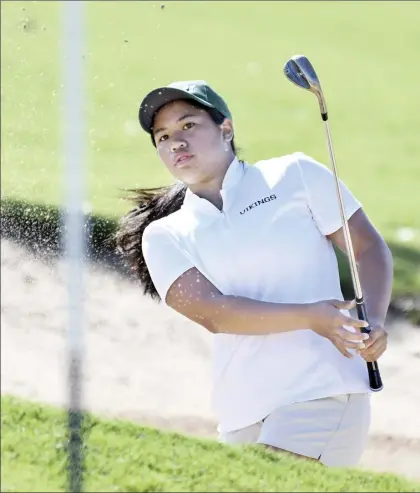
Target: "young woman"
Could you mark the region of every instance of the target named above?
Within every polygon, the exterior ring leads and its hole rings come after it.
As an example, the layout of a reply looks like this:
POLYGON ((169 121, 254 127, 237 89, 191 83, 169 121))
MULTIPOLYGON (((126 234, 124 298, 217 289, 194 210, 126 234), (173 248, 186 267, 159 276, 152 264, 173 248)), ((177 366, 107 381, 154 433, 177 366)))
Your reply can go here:
POLYGON ((173 186, 150 190, 135 190, 136 207, 122 219, 117 236, 118 246, 137 273, 145 292, 214 334, 213 402, 219 421, 219 439, 226 443, 259 443, 277 450, 283 450, 333 466, 351 466, 357 464, 366 443, 370 419, 369 387, 366 362, 377 360, 387 348, 387 334, 383 327, 390 299, 392 280, 392 259, 388 248, 349 189, 343 185, 344 200, 373 332, 368 336, 359 330, 365 323, 349 316, 354 303, 343 300, 334 245, 345 250, 333 176, 327 167, 301 153, 271 158, 252 165, 237 159, 232 116, 224 100, 202 80, 174 83, 150 92, 140 105, 139 118, 142 128, 148 132, 162 162, 177 181, 173 186))

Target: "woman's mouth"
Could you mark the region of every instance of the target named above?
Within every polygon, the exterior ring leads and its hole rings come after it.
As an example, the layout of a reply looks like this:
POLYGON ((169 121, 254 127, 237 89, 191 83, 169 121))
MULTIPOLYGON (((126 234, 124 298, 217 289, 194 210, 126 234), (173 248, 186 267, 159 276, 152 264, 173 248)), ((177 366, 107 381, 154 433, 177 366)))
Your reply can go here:
POLYGON ((177 157, 175 161, 175 166, 178 167, 179 167, 190 161, 193 156, 194 155, 188 154, 182 154, 178 156, 177 157))

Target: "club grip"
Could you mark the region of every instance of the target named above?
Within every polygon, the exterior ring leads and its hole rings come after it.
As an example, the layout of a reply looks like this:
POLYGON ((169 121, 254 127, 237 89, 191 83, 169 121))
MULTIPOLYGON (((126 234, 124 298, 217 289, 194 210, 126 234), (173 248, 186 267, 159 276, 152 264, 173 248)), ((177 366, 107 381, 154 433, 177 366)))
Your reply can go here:
MULTIPOLYGON (((374 362, 367 362, 367 366, 369 378, 370 386, 371 390, 377 392, 383 389, 383 385, 378 365, 376 361, 374 362)), ((356 307, 359 320, 363 320, 369 323, 365 304, 363 298, 361 299, 356 299, 356 307)), ((372 328, 370 326, 361 329, 362 332, 370 334, 372 328)))

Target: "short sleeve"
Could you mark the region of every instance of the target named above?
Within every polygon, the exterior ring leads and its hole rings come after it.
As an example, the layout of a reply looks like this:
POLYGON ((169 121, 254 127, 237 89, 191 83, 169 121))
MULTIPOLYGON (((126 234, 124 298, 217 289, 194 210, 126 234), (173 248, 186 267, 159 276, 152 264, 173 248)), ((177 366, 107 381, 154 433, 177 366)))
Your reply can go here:
POLYGON ((194 266, 181 246, 175 235, 165 228, 152 223, 144 230, 142 241, 142 250, 145 261, 152 280, 159 295, 163 303, 166 304, 166 296, 169 289, 173 283, 179 277, 194 266))
MULTIPOLYGON (((326 166, 309 157, 302 153, 297 153, 297 161, 300 171, 309 207, 320 230, 324 235, 329 235, 341 228, 342 224, 334 176, 332 171, 326 166)), ((346 219, 349 219, 362 205, 355 197, 346 185, 340 179, 340 188, 343 201, 346 219)))

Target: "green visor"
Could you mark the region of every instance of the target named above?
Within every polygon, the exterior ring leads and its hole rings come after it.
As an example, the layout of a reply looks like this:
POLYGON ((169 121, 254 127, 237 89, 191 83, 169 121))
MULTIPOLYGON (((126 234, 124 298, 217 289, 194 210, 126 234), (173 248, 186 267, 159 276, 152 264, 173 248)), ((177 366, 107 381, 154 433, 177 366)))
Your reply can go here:
POLYGON ((165 87, 158 88, 150 92, 143 100, 139 109, 139 121, 141 126, 147 133, 152 134, 152 130, 153 120, 156 113, 161 107, 170 102, 178 100, 192 100, 204 106, 218 110, 226 119, 232 119, 232 116, 225 101, 204 81, 200 80, 196 81, 182 81, 172 83, 165 87))

